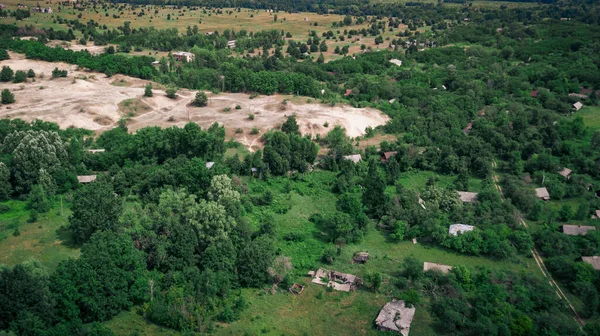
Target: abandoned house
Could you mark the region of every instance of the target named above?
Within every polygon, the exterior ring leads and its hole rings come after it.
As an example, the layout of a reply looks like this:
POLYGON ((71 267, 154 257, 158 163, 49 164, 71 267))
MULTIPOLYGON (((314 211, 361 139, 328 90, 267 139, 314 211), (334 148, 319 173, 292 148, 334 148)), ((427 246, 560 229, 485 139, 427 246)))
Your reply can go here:
POLYGON ((447 274, 452 268, 452 266, 449 266, 436 263, 424 262, 424 264, 423 271, 426 272, 431 270, 432 271, 438 271, 444 274, 447 274))
POLYGON ((388 162, 391 157, 397 154, 397 152, 395 151, 391 151, 387 152, 383 152, 381 155, 381 162, 385 163, 388 162))
POLYGON ((477 200, 477 193, 472 192, 468 192, 458 191, 459 197, 462 202, 469 203, 475 203, 477 200))
POLYGON ((299 295, 302 293, 305 288, 305 286, 295 283, 288 289, 290 293, 297 295, 299 295))
POLYGON ((86 183, 90 183, 96 180, 97 176, 95 175, 84 175, 80 176, 77 176, 77 178, 78 182, 83 184, 86 183))
POLYGON ((206 167, 207 169, 211 169, 215 163, 216 162, 206 162, 206 167))
POLYGON ((177 60, 181 62, 190 62, 194 60, 195 56, 194 54, 190 52, 186 52, 180 51, 181 52, 177 52, 173 53, 173 57, 177 60))
POLYGON ((544 187, 540 188, 536 188, 535 193, 536 191, 536 196, 540 199, 546 201, 550 199, 550 196, 547 189, 544 187))
POLYGON ((587 263, 591 265, 596 270, 600 270, 600 257, 598 256, 590 256, 588 257, 582 257, 582 261, 587 263))
POLYGON ((317 284, 322 285, 333 288, 335 290, 348 292, 354 290, 364 282, 359 278, 351 274, 347 274, 335 271, 330 271, 320 268, 316 272, 312 271, 308 274, 314 277, 311 282, 317 284))
POLYGON ((462 233, 461 234, 469 231, 473 231, 475 228, 475 226, 468 225, 462 224, 451 224, 449 228, 449 234, 457 237, 458 233, 462 233))
POLYGON ((88 149, 87 152, 92 153, 98 153, 105 152, 105 149, 88 149))
POLYGON ((363 264, 367 262, 369 257, 369 253, 365 252, 359 252, 355 254, 353 258, 353 262, 361 264, 363 264))
POLYGON ((349 155, 343 156, 344 159, 349 160, 355 163, 357 163, 361 161, 361 155, 359 154, 355 154, 353 155, 349 155))
POLYGON ((413 307, 410 308, 406 307, 403 300, 394 300, 387 303, 383 306, 376 319, 375 323, 378 329, 384 331, 392 331, 397 332, 405 336, 409 335, 410 328, 416 309, 413 307))
POLYGON ((557 173, 567 179, 569 179, 572 172, 572 170, 566 167, 557 173))
POLYGON ((575 110, 576 111, 580 110, 583 106, 584 105, 580 102, 577 102, 572 105, 572 106, 575 110))
POLYGON ((589 226, 573 225, 564 225, 562 226, 563 230, 563 233, 567 235, 577 236, 578 235, 586 235, 588 231, 594 231, 597 229, 593 226, 589 226))

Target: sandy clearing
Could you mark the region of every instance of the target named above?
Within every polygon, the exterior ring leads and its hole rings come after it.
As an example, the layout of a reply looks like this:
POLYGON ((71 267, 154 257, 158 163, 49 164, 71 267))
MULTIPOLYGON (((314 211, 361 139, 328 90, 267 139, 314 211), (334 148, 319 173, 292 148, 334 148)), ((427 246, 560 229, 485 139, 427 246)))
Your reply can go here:
POLYGON ((389 118, 378 110, 370 108, 354 108, 348 105, 339 105, 332 107, 326 105, 306 102, 308 98, 285 95, 259 96, 251 100, 249 94, 237 93, 208 94, 209 106, 200 108, 189 105, 195 95, 195 91, 180 89, 176 100, 168 99, 162 90, 155 89, 153 98, 143 97, 144 86, 149 82, 142 80, 120 75, 107 78, 104 74, 77 70, 77 66, 63 63, 54 63, 24 59, 23 55, 10 53, 11 58, 0 62, 0 66, 9 66, 15 71, 33 69, 37 74, 44 73, 44 78, 36 78, 35 82, 15 84, 11 83, 2 83, 2 87, 8 87, 15 95, 16 103, 0 107, 0 118, 20 118, 28 121, 38 119, 57 123, 62 128, 74 126, 101 132, 116 126, 119 119, 125 117, 118 104, 127 99, 139 99, 151 108, 148 112, 132 117, 127 124, 132 132, 147 126, 184 126, 189 120, 197 123, 205 129, 215 122, 225 126, 228 136, 233 137, 250 148, 260 146, 257 140, 260 135, 249 135, 252 128, 258 128, 263 133, 281 125, 289 115, 295 114, 303 134, 325 134, 336 125, 344 127, 350 137, 363 135, 367 126, 375 127, 386 123, 389 118), (68 78, 51 79, 51 71, 56 67, 69 70, 68 78), (126 86, 111 85, 125 80, 126 86), (254 121, 248 118, 249 114, 254 114, 254 121), (238 128, 244 133, 235 133, 238 128), (235 109, 238 104, 242 109, 235 109), (323 127, 326 122, 330 127, 323 127))

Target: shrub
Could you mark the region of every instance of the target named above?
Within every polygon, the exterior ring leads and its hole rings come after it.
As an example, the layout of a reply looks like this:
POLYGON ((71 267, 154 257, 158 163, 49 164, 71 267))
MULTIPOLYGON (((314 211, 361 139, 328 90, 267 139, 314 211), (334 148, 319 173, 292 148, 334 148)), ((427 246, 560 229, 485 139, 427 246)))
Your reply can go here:
POLYGON ((329 125, 329 124, 330 123, 326 122, 322 125, 327 128, 329 125))
POLYGON ((235 108, 236 110, 240 110, 241 108, 241 106, 240 105, 236 105, 235 108))
POLYGON ((235 131, 236 134, 240 134, 244 132, 243 131, 241 128, 237 128, 235 131))
POLYGON ((3 66, 1 71, 0 72, 0 82, 8 82, 12 80, 14 75, 14 74, 13 70, 9 67, 7 66, 3 66))
POLYGON ((255 119, 255 115, 253 114, 249 114, 248 117, 249 120, 254 120, 255 119))
POLYGON ((229 107, 225 107, 223 110, 223 112, 230 112, 231 110, 231 108, 229 107))
POLYGON ((259 129, 257 127, 253 127, 250 133, 250 134, 255 135, 259 133, 259 129))
POLYGON ((147 97, 152 97, 153 95, 152 88, 152 84, 150 83, 145 86, 144 96, 147 97))
POLYGON ((66 70, 59 70, 58 68, 54 68, 54 70, 52 72, 52 78, 54 78, 67 77, 68 73, 68 71, 66 70))
POLYGON ((200 91, 199 90, 196 94, 195 98, 193 101, 193 105, 199 107, 203 107, 208 105, 208 98, 204 92, 200 91))
POLYGON ((1 93, 1 103, 4 104, 10 104, 15 102, 15 100, 14 96, 10 91, 9 89, 3 89, 1 93))
POLYGON ((178 88, 174 87, 168 87, 165 91, 167 97, 171 99, 175 99, 177 96, 177 94, 178 88))
POLYGON ((21 83, 26 81, 27 77, 26 73, 24 71, 20 70, 17 70, 13 79, 13 82, 16 83, 21 83))

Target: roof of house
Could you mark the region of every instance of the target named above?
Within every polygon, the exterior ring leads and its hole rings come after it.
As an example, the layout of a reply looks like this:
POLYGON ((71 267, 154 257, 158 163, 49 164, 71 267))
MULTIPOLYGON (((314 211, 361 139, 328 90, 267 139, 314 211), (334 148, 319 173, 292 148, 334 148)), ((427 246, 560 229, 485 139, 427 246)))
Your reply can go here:
POLYGON ((475 228, 475 226, 468 225, 462 224, 451 224, 449 228, 449 234, 456 236, 459 234, 457 233, 461 233, 461 234, 469 231, 473 231, 475 228))
POLYGON ((180 51, 178 52, 174 52, 173 55, 176 56, 193 56, 194 54, 190 52, 180 51))
POLYGON ((331 287, 335 290, 348 292, 354 288, 358 285, 362 283, 362 279, 359 278, 351 274, 347 274, 335 271, 329 271, 321 268, 314 272, 314 278, 310 281, 313 283, 326 286, 331 287))
POLYGON ((388 160, 393 156, 397 154, 397 151, 390 151, 388 152, 383 152, 382 155, 383 159, 386 161, 388 160))
POLYGON ((212 168, 212 166, 216 163, 214 162, 206 162, 206 168, 208 169, 212 168))
POLYGON ((564 167, 566 168, 563 168, 560 172, 559 170, 558 174, 566 178, 572 173, 572 170, 568 168, 564 167))
POLYGON ((593 226, 589 226, 571 225, 563 225, 562 228, 563 228, 563 232, 567 235, 583 235, 587 234, 588 231, 594 231, 597 229, 593 226))
POLYGON ((588 95, 576 93, 569 93, 568 96, 571 97, 576 97, 582 99, 587 99, 589 98, 588 95))
POLYGON ((344 159, 349 160, 355 163, 357 163, 361 161, 361 155, 359 154, 355 154, 353 155, 349 155, 343 156, 344 159))
POLYGON ((353 260, 356 261, 367 261, 369 257, 369 253, 365 252, 359 252, 355 254, 353 260))
POLYGON ((600 210, 596 210, 595 212, 597 217, 600 218, 600 210))
POLYGON ((395 65, 400 66, 402 65, 402 61, 398 59, 391 59, 389 62, 395 65))
POLYGON ((578 110, 582 108, 583 106, 584 105, 580 102, 577 102, 573 104, 573 108, 576 110, 578 110))
POLYGON ((443 265, 441 264, 428 262, 424 262, 423 272, 424 271, 425 272, 430 270, 437 271, 442 272, 440 273, 447 274, 452 268, 452 266, 443 265))
POLYGON ((85 175, 81 176, 77 176, 78 182, 81 183, 89 183, 95 181, 97 177, 97 175, 85 175))
POLYGON ((468 192, 458 191, 458 192, 460 199, 462 202, 473 203, 477 201, 477 195, 479 194, 472 192, 468 192))
POLYGON ((550 199, 550 196, 546 188, 544 187, 540 188, 536 188, 535 190, 536 192, 536 196, 541 199, 547 200, 550 199))
POLYGON ((600 257, 598 256, 591 256, 587 257, 582 257, 582 260, 587 263, 593 266, 594 269, 599 270, 600 270, 600 257))
POLYGON ((398 301, 394 300, 384 305, 378 315, 375 321, 376 324, 379 329, 389 331, 394 331, 398 332, 404 336, 408 336, 409 334, 411 323, 416 311, 414 307, 410 308, 406 307, 403 300, 398 301))
POLYGON ((536 98, 538 94, 538 91, 536 90, 532 90, 530 93, 530 97, 536 98))
POLYGON ((471 130, 472 130, 473 124, 472 122, 469 122, 465 128, 463 129, 463 133, 466 135, 468 135, 471 130))
POLYGON ((344 96, 346 96, 346 97, 350 95, 351 93, 352 95, 352 90, 350 89, 346 89, 344 96))
POLYGON ((88 149, 87 152, 94 153, 105 152, 105 149, 88 149))

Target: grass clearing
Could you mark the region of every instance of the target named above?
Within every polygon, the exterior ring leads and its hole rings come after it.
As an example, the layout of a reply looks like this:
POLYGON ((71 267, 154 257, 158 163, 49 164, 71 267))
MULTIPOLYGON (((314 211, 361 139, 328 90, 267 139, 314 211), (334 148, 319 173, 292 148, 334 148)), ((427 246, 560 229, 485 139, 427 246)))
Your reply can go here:
POLYGON ((153 109, 144 102, 143 102, 141 98, 132 98, 121 101, 118 105, 121 114, 129 117, 133 117, 150 111, 153 109))
POLYGON ((583 119, 586 126, 592 128, 596 129, 600 129, 600 106, 584 106, 574 115, 583 117, 583 119))
POLYGON ((61 215, 60 202, 54 202, 53 208, 47 214, 40 214, 38 221, 34 223, 28 223, 29 212, 26 208, 26 202, 13 200, 1 203, 11 207, 10 211, 0 215, 0 259, 0 264, 13 266, 33 258, 37 259, 41 264, 52 271, 58 266, 59 262, 68 258, 78 258, 80 249, 70 247, 69 232, 63 228, 68 224, 70 212, 68 204, 64 202, 63 214, 61 215), (19 229, 20 235, 13 236, 15 226, 19 229))

